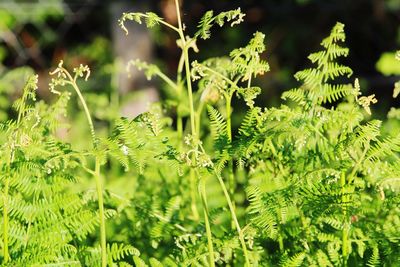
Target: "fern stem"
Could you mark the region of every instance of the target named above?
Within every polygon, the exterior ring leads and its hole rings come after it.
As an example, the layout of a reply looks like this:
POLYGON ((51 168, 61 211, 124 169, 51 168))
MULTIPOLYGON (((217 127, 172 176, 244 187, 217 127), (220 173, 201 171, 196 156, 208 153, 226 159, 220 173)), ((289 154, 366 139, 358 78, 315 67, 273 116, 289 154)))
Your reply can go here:
POLYGON ((201 126, 200 128, 201 117, 204 107, 204 102, 202 101, 200 101, 199 105, 196 111, 196 130, 197 130, 196 134, 200 139, 200 130, 201 126))
POLYGON ((162 72, 157 70, 156 75, 158 75, 160 79, 161 79, 171 87, 177 91, 178 93, 179 87, 179 86, 167 76, 162 72))
POLYGON ((191 133, 194 134, 196 133, 195 120, 195 116, 193 100, 193 93, 192 89, 190 65, 188 52, 188 48, 186 44, 186 40, 184 34, 181 19, 179 1, 175 0, 176 10, 178 21, 178 31, 180 38, 182 42, 182 47, 184 60, 186 79, 188 95, 189 100, 190 116, 191 129, 191 133))
POLYGON ((79 98, 80 101, 83 107, 85 114, 90 130, 92 138, 93 146, 95 148, 97 148, 97 141, 94 128, 93 121, 89 111, 88 107, 84 98, 79 88, 76 83, 75 79, 73 78, 72 77, 67 70, 63 69, 64 72, 68 77, 70 81, 71 82, 69 82, 74 89, 79 98))
POLYGON ((348 183, 351 184, 349 183, 353 182, 354 178, 355 175, 361 165, 363 160, 364 160, 369 149, 369 144, 366 144, 362 153, 362 154, 359 159, 356 163, 351 172, 349 176, 348 183))
POLYGON ((248 88, 252 87, 251 86, 252 77, 251 74, 248 80, 247 87, 248 88))
MULTIPOLYGON (((180 38, 182 42, 182 53, 185 70, 188 96, 189 99, 190 117, 191 132, 194 136, 196 133, 196 128, 195 115, 193 99, 193 93, 192 88, 190 67, 188 51, 188 47, 186 46, 186 42, 184 34, 181 20, 179 0, 175 0, 176 11, 178 20, 178 31, 180 38)), ((196 196, 192 195, 192 209, 194 218, 199 218, 197 208, 195 202, 195 197, 196 196)), ((191 186, 195 185, 194 173, 191 172, 191 186)), ((179 65, 181 67, 181 59, 179 65)))
MULTIPOLYGON (((101 253, 101 266, 106 267, 107 263, 106 244, 105 218, 104 211, 103 188, 100 175, 100 161, 99 156, 97 153, 95 156, 95 169, 93 174, 95 179, 96 187, 97 191, 99 214, 100 227, 101 253)), ((81 103, 84 109, 85 114, 88 122, 92 138, 93 146, 94 149, 97 150, 97 139, 95 133, 93 122, 92 118, 85 100, 79 88, 76 83, 76 79, 72 78, 68 71, 64 70, 64 71, 70 80, 70 83, 73 87, 78 96, 81 103)), ((98 151, 95 152, 98 153, 98 151)))
MULTIPOLYGON (((236 187, 236 183, 233 171, 233 160, 234 159, 230 158, 228 164, 228 170, 229 176, 228 180, 229 186, 229 190, 230 196, 233 201, 232 206, 233 204, 233 207, 234 211, 236 207, 234 200, 234 196, 236 187)), ((228 139, 231 144, 232 142, 232 136, 231 115, 231 104, 232 94, 226 94, 225 98, 226 102, 226 117, 227 127, 226 127, 228 139)), ((232 222, 233 227, 234 226, 234 222, 232 222)))
MULTIPOLYGON (((282 254, 284 252, 284 248, 283 237, 280 233, 279 235, 278 240, 279 245, 279 249, 282 254)), ((281 232, 280 226, 279 229, 281 232)))
MULTIPOLYGON (((348 249, 348 240, 349 228, 347 214, 347 207, 345 206, 343 208, 343 220, 342 241, 342 249, 343 267, 347 267, 348 249)), ((346 179, 344 170, 341 175, 341 193, 342 205, 345 205, 346 205, 347 201, 348 201, 345 188, 346 184, 346 179)))
POLYGON ((102 267, 106 267, 107 263, 106 244, 106 238, 105 219, 104 208, 103 191, 101 179, 100 174, 100 160, 98 155, 96 155, 95 164, 95 171, 94 175, 95 179, 98 198, 99 217, 100 223, 101 255, 101 265, 102 267))
MULTIPOLYGON (((191 203, 191 207, 194 221, 198 221, 199 219, 199 214, 196 203, 196 193, 195 195, 196 178, 195 173, 193 168, 191 168, 190 171, 190 179, 191 203)), ((195 114, 196 116, 196 131, 197 129, 196 135, 200 137, 200 118, 201 114, 204 105, 201 101, 200 104, 195 114)), ((195 160, 194 158, 191 160, 195 160)))
POLYGON ((229 207, 231 214, 233 220, 237 230, 238 234, 239 240, 241 244, 245 259, 246 263, 246 265, 244 266, 251 267, 250 263, 247 249, 243 234, 239 223, 235 212, 234 206, 227 189, 221 176, 218 172, 215 171, 215 173, 222 189, 229 207))
POLYGON ((177 107, 177 122, 178 142, 178 147, 181 148, 183 143, 183 119, 180 108, 180 104, 182 101, 182 81, 181 75, 183 70, 184 60, 183 50, 182 52, 179 61, 177 71, 177 75, 176 82, 178 98, 179 101, 177 107))
MULTIPOLYGON (((172 25, 168 23, 161 19, 157 19, 157 22, 162 24, 168 28, 170 28, 170 29, 179 33, 179 29, 172 25)), ((136 14, 144 18, 149 18, 149 15, 145 14, 137 13, 136 14)))
POLYGON ((238 85, 237 87, 237 81, 238 83, 239 79, 235 79, 235 81, 233 81, 230 79, 226 77, 220 73, 216 71, 211 68, 204 65, 202 65, 203 68, 208 71, 214 74, 215 75, 219 76, 220 78, 224 80, 228 83, 235 89, 237 89, 238 85))
POLYGON ((194 221, 198 221, 200 217, 199 214, 196 203, 196 193, 195 195, 196 189, 196 180, 195 173, 193 168, 191 168, 190 171, 190 189, 191 203, 191 207, 193 218, 194 221))
POLYGON ((204 182, 202 179, 200 182, 200 193, 203 205, 204 218, 205 222, 207 238, 208 248, 209 258, 209 262, 211 267, 215 267, 215 262, 213 244, 212 237, 211 228, 208 216, 208 206, 207 199, 204 182))
POLYGON ((227 129, 227 135, 230 143, 231 141, 232 143, 232 137, 231 120, 231 102, 232 96, 231 94, 227 94, 225 95, 226 105, 226 111, 227 129))
POLYGON ((74 83, 72 84, 77 94, 84 109, 85 114, 88 122, 92 138, 94 148, 97 148, 97 144, 96 137, 94 129, 93 123, 89 110, 83 97, 79 89, 76 84, 77 83, 74 83))

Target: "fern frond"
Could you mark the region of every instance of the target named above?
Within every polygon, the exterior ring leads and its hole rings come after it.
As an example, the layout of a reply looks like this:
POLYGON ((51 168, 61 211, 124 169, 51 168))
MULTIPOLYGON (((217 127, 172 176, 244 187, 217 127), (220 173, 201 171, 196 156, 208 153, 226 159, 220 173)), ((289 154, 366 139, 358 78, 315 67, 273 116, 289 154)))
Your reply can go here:
POLYGON ((254 214, 255 216, 251 219, 255 226, 259 227, 269 238, 276 239, 278 232, 278 223, 275 214, 270 210, 274 208, 268 206, 264 203, 261 191, 257 186, 249 186, 246 190, 250 204, 249 208, 249 214, 254 214))
POLYGON ((331 103, 352 93, 351 87, 347 85, 337 84, 338 83, 330 84, 327 82, 334 82, 336 78, 345 76, 349 78, 352 74, 351 68, 340 64, 336 61, 338 57, 344 57, 348 55, 348 49, 340 46, 339 42, 343 42, 345 40, 344 25, 338 22, 333 28, 329 36, 323 40, 321 44, 325 49, 321 51, 310 54, 309 58, 312 63, 316 65, 314 68, 310 68, 300 71, 295 74, 295 78, 299 81, 303 81, 303 85, 299 89, 293 90, 289 93, 284 94, 282 98, 290 98, 302 105, 310 101, 313 106, 322 104, 327 102, 331 103))
POLYGON ((152 12, 140 13, 136 12, 132 12, 130 13, 123 13, 122 17, 118 20, 119 24, 120 27, 124 30, 126 34, 128 34, 128 30, 125 25, 125 22, 131 20, 129 21, 134 21, 139 24, 143 24, 143 20, 148 28, 152 28, 164 22, 164 20, 156 14, 152 12))
POLYGON ((288 257, 285 259, 281 260, 280 265, 280 266, 285 267, 298 267, 302 266, 304 260, 306 256, 307 255, 303 252, 299 253, 298 253, 289 258, 288 257))
POLYGON ((340 241, 334 241, 329 243, 328 242, 327 249, 330 261, 336 266, 339 266, 341 263, 341 256, 339 253, 340 247, 340 241))
POLYGON ((208 105, 207 108, 210 120, 210 127, 211 133, 214 139, 214 145, 215 149, 221 153, 222 153, 223 150, 227 149, 227 148, 229 144, 229 140, 227 134, 227 127, 225 119, 223 117, 219 111, 212 107, 213 106, 208 105))
POLYGON ((397 158, 397 156, 395 153, 400 151, 400 135, 397 135, 395 138, 387 137, 383 140, 377 140, 373 145, 368 152, 366 159, 367 160, 372 162, 376 162, 378 160, 382 158, 390 157, 394 157, 397 158))
POLYGON ((265 60, 261 60, 260 56, 265 50, 265 46, 264 41, 265 35, 259 32, 256 32, 253 37, 250 41, 248 45, 242 48, 234 49, 230 54, 231 60, 232 58, 233 68, 232 72, 235 74, 239 74, 242 78, 241 81, 247 81, 256 76, 261 75, 270 70, 269 64, 265 60))
POLYGON ((208 11, 202 16, 202 17, 198 26, 199 30, 198 31, 195 35, 201 37, 202 39, 206 39, 210 38, 210 30, 213 25, 213 23, 212 23, 215 18, 212 16, 214 15, 212 10, 208 11))
POLYGON ((380 129, 382 122, 378 120, 373 120, 364 125, 363 125, 358 128, 356 132, 357 136, 357 138, 355 142, 359 144, 367 145, 369 146, 370 141, 377 141, 378 136, 380 136, 380 129))
POLYGON ((333 267, 333 265, 330 261, 328 257, 322 250, 318 250, 316 254, 318 263, 318 266, 325 267, 333 267))
POLYGON ((121 243, 114 243, 112 244, 107 244, 107 251, 108 261, 111 266, 113 262, 121 261, 119 260, 121 260, 128 256, 139 256, 140 254, 139 250, 130 245, 128 245, 121 243))
POLYGON ((141 259, 138 255, 135 255, 133 258, 134 262, 136 267, 148 267, 148 266, 145 262, 145 261, 141 259))
POLYGON ((351 94, 353 88, 349 85, 337 85, 325 84, 322 88, 322 92, 320 94, 320 99, 319 103, 321 104, 322 103, 323 104, 327 102, 331 103, 334 102, 351 94))
POLYGON ((246 14, 242 13, 240 8, 237 9, 224 12, 222 12, 215 16, 214 15, 213 11, 207 11, 202 17, 198 26, 199 30, 195 33, 195 38, 199 37, 203 39, 207 39, 210 38, 210 30, 215 23, 221 27, 227 22, 230 22, 230 26, 233 26, 242 22, 245 15, 246 14))
POLYGON ((379 249, 377 245, 375 245, 372 249, 372 253, 369 259, 368 260, 367 266, 372 267, 380 266, 381 261, 380 256, 379 249))

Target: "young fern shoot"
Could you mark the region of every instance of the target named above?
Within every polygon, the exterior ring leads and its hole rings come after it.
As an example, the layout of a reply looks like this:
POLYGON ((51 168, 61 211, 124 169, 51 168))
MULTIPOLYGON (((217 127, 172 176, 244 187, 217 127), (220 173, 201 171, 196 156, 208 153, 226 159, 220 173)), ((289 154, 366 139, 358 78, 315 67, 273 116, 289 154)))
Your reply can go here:
POLYGON ((60 94, 60 92, 56 90, 56 86, 64 86, 68 85, 72 86, 79 98, 84 110, 89 127, 92 139, 93 151, 95 159, 95 166, 94 170, 88 170, 94 176, 96 185, 98 202, 100 229, 101 259, 101 266, 106 267, 107 263, 106 231, 105 220, 105 215, 103 193, 103 185, 100 171, 102 158, 104 157, 98 147, 98 140, 96 136, 92 118, 89 109, 83 96, 77 84, 77 79, 83 76, 85 81, 90 77, 90 70, 88 66, 83 66, 82 64, 77 68, 73 68, 73 77, 63 66, 63 61, 60 61, 59 66, 53 71, 49 73, 52 75, 56 75, 56 78, 52 78, 50 85, 50 91, 56 94, 60 94))

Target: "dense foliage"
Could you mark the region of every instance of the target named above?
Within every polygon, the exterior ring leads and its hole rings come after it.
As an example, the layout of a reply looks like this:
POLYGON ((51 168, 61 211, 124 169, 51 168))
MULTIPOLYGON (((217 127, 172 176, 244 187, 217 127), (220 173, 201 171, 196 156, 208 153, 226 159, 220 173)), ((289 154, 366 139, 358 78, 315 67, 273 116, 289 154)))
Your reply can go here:
MULTIPOLYGON (((262 90, 252 84, 254 78, 270 70, 264 57, 265 35, 257 31, 246 46, 235 49, 228 55, 199 62, 190 60, 190 53, 199 51, 196 40, 210 38, 213 27, 242 23, 244 16, 239 9, 216 14, 211 11, 204 14, 193 37, 187 36, 180 18, 178 1, 175 2, 179 25, 171 25, 154 13, 124 13, 119 23, 126 32, 125 23, 145 23, 149 28, 163 26, 176 33, 181 53, 176 79, 167 77, 158 66, 132 59, 127 68, 138 67, 149 79, 157 77, 165 83, 164 89, 168 98, 134 119, 115 118, 115 107, 101 120, 92 113, 99 108, 101 96, 89 102, 78 85, 90 77, 90 69, 82 64, 69 72, 61 61, 51 74, 50 91, 58 97, 52 104, 36 101, 37 75, 30 75, 21 96, 13 105, 13 111, 5 110, 2 117, 16 115, 1 122, 0 178, 1 194, 0 258, 3 266, 293 266, 395 266, 400 260, 399 231, 400 139, 399 110, 392 109, 386 122, 371 119, 371 105, 377 102, 375 95, 363 96, 358 79, 352 77, 352 70, 340 62, 346 55, 344 24, 338 23, 321 43, 321 50, 309 55, 310 67, 294 74, 300 85, 282 94, 285 103, 278 107, 265 108, 256 106, 254 100, 262 90), (235 97, 242 99, 248 110, 237 132, 232 129, 232 102, 235 97), (83 112, 73 120, 67 118, 68 103, 75 98, 83 112), (66 131, 81 127, 80 136, 66 137, 66 131), (88 126, 80 127, 82 116, 88 126), (90 141, 90 146, 79 144, 90 141)), ((395 86, 394 97, 400 93, 399 81, 395 86)))

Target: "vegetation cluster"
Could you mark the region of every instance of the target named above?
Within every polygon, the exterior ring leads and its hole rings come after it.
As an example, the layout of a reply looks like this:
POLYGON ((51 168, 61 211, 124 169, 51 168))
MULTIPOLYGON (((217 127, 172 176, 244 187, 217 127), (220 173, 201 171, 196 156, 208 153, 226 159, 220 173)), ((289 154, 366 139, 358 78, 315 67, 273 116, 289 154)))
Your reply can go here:
MULTIPOLYGON (((1 219, 0 228, 1 266, 335 266, 396 266, 400 261, 400 194, 400 109, 391 109, 386 120, 370 119, 376 95, 363 95, 360 84, 350 68, 341 62, 350 53, 344 43, 346 38, 344 24, 338 22, 321 42, 321 50, 309 55, 310 66, 294 74, 299 86, 282 93, 283 104, 276 107, 260 107, 254 103, 262 88, 254 85, 254 79, 270 70, 265 54, 265 35, 257 31, 245 46, 232 50, 228 55, 210 58, 201 62, 191 59, 191 55, 201 50, 197 41, 210 39, 214 27, 233 27, 246 19, 240 8, 216 14, 212 10, 204 14, 194 35, 188 36, 181 18, 178 0, 175 0, 178 24, 173 26, 154 13, 124 13, 118 23, 127 34, 126 23, 145 24, 148 28, 163 27, 177 35, 177 45, 181 51, 176 77, 167 76, 159 66, 134 59, 126 67, 142 70, 148 79, 160 79, 166 99, 150 106, 148 111, 132 119, 119 117, 118 93, 112 92, 96 95, 81 90, 81 83, 90 82, 91 71, 87 65, 80 65, 69 71, 62 60, 51 73, 49 89, 55 96, 55 102, 36 101, 38 76, 22 68, 2 74, 0 102, 6 102, 7 88, 16 78, 29 74, 21 96, 11 106, 3 105, 0 133, 0 199, 1 219), (247 110, 238 129, 232 127, 233 99, 242 101, 247 110), (69 118, 70 111, 77 108, 82 111, 69 118)), ((400 94, 400 81, 394 85, 393 98, 400 94)))

